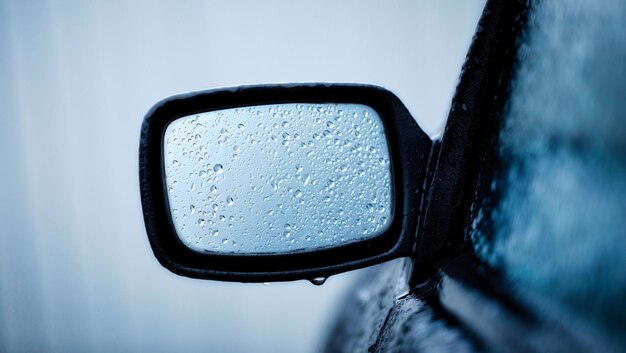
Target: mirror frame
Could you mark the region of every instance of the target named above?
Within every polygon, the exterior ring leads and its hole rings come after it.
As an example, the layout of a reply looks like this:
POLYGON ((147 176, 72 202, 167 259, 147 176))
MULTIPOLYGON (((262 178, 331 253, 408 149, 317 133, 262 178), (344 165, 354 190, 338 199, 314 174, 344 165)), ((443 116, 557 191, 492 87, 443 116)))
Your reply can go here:
POLYGON ((172 96, 155 104, 146 115, 142 124, 139 151, 139 172, 141 197, 144 219, 150 244, 155 255, 161 265, 176 274, 194 278, 246 282, 266 282, 328 277, 334 274, 368 266, 395 258, 416 254, 415 246, 421 206, 425 193, 424 184, 428 159, 431 152, 432 143, 428 136, 421 130, 406 108, 394 94, 378 86, 353 84, 311 84, 256 85, 194 92, 172 96), (272 254, 226 254, 197 252, 185 246, 178 236, 170 213, 166 187, 163 151, 165 131, 170 122, 176 119, 203 112, 240 107, 284 103, 356 103, 370 106, 379 114, 384 126, 390 152, 394 209, 391 223, 388 229, 376 237, 346 244, 314 250, 272 254))

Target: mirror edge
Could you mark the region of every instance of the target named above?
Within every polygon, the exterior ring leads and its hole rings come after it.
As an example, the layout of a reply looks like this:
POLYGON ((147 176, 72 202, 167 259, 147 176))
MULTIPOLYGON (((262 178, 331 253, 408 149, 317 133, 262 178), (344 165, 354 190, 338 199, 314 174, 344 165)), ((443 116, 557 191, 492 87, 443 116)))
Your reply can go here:
POLYGON ((166 98, 155 104, 145 116, 141 130, 139 153, 139 168, 141 199, 145 225, 152 250, 161 265, 176 274, 194 278, 244 282, 282 281, 325 277, 350 270, 368 266, 395 258, 411 255, 415 253, 414 247, 423 191, 422 187, 432 142, 419 127, 406 108, 392 92, 378 86, 359 84, 333 84, 311 83, 304 84, 256 85, 185 93, 166 98), (378 112, 385 126, 391 155, 395 194, 394 218, 389 229, 376 239, 320 250, 290 254, 277 254, 265 256, 251 255, 239 255, 191 254, 191 250, 183 245, 174 231, 166 198, 162 161, 163 134, 170 121, 183 116, 213 110, 253 105, 290 102, 359 103, 370 106, 378 112))

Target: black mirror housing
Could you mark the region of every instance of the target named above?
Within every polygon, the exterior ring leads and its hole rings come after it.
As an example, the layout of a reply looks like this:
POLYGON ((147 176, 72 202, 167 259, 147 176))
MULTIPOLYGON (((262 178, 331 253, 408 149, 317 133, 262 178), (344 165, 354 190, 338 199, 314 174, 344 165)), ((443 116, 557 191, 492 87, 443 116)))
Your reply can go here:
POLYGON ((356 84, 281 84, 277 85, 260 85, 202 91, 172 96, 159 102, 146 114, 141 130, 139 154, 139 166, 141 197, 144 219, 149 240, 155 256, 164 267, 177 274, 194 278, 246 282, 261 282, 321 278, 325 278, 334 274, 368 266, 391 259, 415 254, 416 241, 421 202, 423 198, 427 164, 432 145, 431 140, 419 127, 406 108, 394 94, 380 87, 356 84), (317 250, 272 254, 226 254, 194 251, 187 247, 177 236, 170 210, 166 188, 164 166, 164 132, 172 121, 182 117, 217 110, 279 103, 353 103, 366 105, 374 109, 382 120, 390 152, 393 189, 393 213, 391 223, 387 230, 371 239, 317 250))

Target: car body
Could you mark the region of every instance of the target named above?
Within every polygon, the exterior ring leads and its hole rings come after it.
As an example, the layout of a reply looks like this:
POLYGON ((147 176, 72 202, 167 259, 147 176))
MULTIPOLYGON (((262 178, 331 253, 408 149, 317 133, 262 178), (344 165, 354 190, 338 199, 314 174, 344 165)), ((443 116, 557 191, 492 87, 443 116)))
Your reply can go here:
POLYGON ((430 181, 435 188, 425 205, 422 235, 431 246, 413 259, 379 266, 363 276, 349 296, 330 335, 325 352, 589 352, 617 352, 626 350, 626 303, 625 223, 626 202, 625 153, 626 41, 619 24, 626 13, 623 2, 586 3, 581 1, 488 1, 479 24, 460 79, 443 138, 434 149, 430 181))

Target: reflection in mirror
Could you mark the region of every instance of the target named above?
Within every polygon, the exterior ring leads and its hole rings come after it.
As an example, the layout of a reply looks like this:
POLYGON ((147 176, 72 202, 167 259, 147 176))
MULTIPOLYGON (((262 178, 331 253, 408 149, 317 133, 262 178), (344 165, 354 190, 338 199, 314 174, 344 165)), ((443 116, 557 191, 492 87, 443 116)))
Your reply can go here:
POLYGON ((366 105, 341 103, 337 104, 273 104, 213 111, 183 117, 175 120, 168 126, 164 136, 164 166, 169 205, 177 235, 191 249, 202 252, 252 254, 284 253, 325 248, 373 238, 385 231, 391 223, 393 208, 393 191, 390 156, 383 124, 375 110, 366 105))

